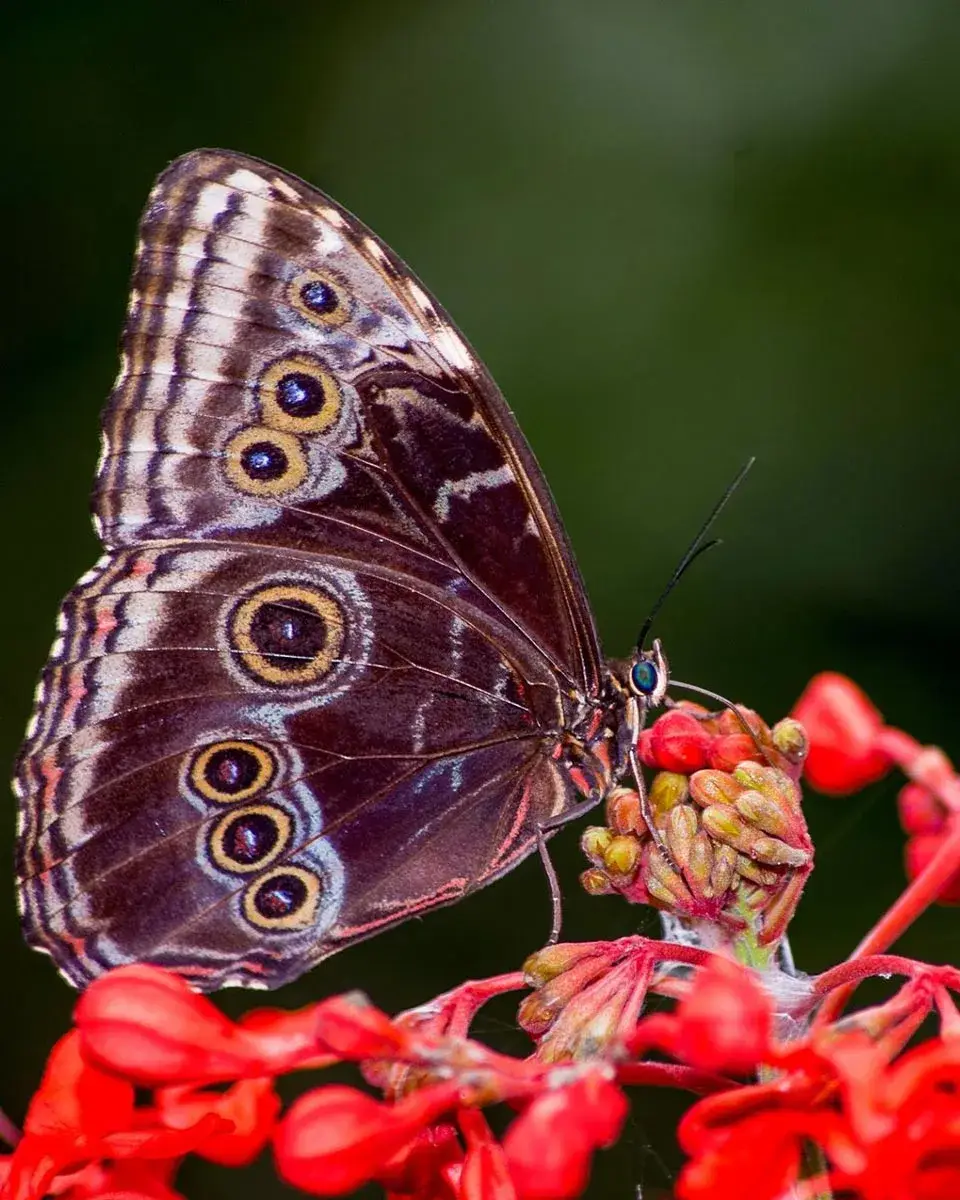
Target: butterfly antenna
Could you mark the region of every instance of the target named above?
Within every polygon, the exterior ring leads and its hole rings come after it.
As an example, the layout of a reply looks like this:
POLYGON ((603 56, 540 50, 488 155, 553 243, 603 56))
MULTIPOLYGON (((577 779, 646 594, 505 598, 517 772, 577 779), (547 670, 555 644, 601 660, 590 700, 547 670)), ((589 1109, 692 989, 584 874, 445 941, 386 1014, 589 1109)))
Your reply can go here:
POLYGON ((655 619, 667 598, 681 578, 697 558, 721 543, 721 539, 705 540, 712 526, 744 479, 756 460, 752 455, 728 485, 689 546, 645 620, 638 636, 637 647, 642 650, 648 633, 655 619))

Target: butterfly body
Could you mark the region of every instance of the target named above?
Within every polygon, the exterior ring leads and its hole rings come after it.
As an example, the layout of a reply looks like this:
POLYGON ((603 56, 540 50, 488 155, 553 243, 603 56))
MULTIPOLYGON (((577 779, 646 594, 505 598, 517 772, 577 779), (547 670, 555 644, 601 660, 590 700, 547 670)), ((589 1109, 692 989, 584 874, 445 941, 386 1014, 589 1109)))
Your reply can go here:
POLYGON ((198 987, 280 985, 339 947, 482 886, 511 868, 586 798, 597 802, 623 774, 644 703, 622 666, 604 665, 584 589, 544 480, 496 386, 440 308, 383 243, 321 193, 272 166, 225 151, 198 151, 175 162, 158 180, 143 218, 118 380, 106 410, 94 508, 105 556, 67 597, 16 776, 21 813, 17 880, 26 935, 77 986, 120 962, 147 960, 178 969, 198 987))

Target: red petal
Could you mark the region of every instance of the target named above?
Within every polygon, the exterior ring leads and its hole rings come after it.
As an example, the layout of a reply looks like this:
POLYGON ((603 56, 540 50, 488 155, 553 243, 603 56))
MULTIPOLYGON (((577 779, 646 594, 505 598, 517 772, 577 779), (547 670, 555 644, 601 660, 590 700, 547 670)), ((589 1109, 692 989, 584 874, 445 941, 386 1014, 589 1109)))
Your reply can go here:
POLYGON ((517 1192, 511 1177, 504 1148, 494 1142, 479 1145, 468 1151, 460 1173, 460 1200, 516 1200, 517 1192))
POLYGON ((942 803, 924 786, 910 781, 899 791, 897 802, 901 825, 905 832, 912 834, 939 834, 946 824, 947 812, 942 803))
POLYGON ((24 1123, 24 1134, 50 1134, 75 1138, 95 1138, 106 1132, 128 1126, 132 1120, 134 1107, 134 1088, 128 1083, 106 1074, 87 1063, 81 1055, 81 1041, 78 1032, 72 1031, 56 1043, 48 1058, 41 1083, 30 1104, 24 1123))
POLYGON ((397 1155, 393 1156, 378 1175, 378 1181, 390 1195, 416 1196, 418 1200, 455 1200, 460 1190, 450 1184, 450 1170, 458 1170, 464 1156, 455 1126, 444 1120, 421 1130, 397 1155))
POLYGON ((27 1134, 19 1142, 11 1158, 3 1192, 4 1200, 36 1200, 47 1195, 54 1177, 62 1171, 81 1164, 85 1156, 78 1157, 75 1143, 69 1138, 27 1134))
POLYGON ((281 1105, 270 1077, 240 1081, 223 1093, 205 1092, 183 1087, 162 1089, 156 1093, 157 1112, 163 1124, 172 1128, 183 1129, 197 1124, 203 1116, 211 1113, 231 1123, 230 1129, 209 1137, 195 1149, 200 1156, 225 1166, 243 1166, 255 1159, 270 1139, 281 1105))
POLYGON ((714 769, 731 773, 741 762, 748 761, 765 762, 753 739, 747 733, 740 733, 716 736, 712 741, 709 756, 709 765, 714 769))
POLYGON ((890 766, 890 757, 876 748, 876 737, 883 728, 883 717, 857 685, 843 675, 827 672, 814 676, 795 705, 792 715, 803 724, 809 737, 809 751, 805 766, 806 779, 819 791, 838 795, 851 793, 882 777, 890 766))
POLYGON ((149 965, 118 968, 94 981, 78 1001, 74 1020, 80 1032, 84 1055, 96 1062, 139 1083, 204 1082, 269 1074, 256 1038, 229 1020, 208 1000, 192 991, 181 978, 149 965))
POLYGON ((797 1178, 801 1162, 802 1126, 795 1130, 793 1126, 799 1114, 773 1112, 745 1118, 736 1125, 716 1130, 702 1129, 695 1143, 689 1134, 687 1118, 701 1106, 695 1105, 681 1122, 679 1129, 680 1145, 693 1157, 681 1173, 676 1191, 678 1200, 773 1200, 786 1194, 797 1178))
POLYGON ((307 1067, 317 1068, 329 1065, 337 1059, 318 1047, 316 1035, 316 1015, 319 1005, 312 1004, 298 1010, 290 1011, 274 1009, 253 1010, 240 1018, 237 1025, 256 1044, 266 1073, 276 1075, 307 1067))
POLYGON ((456 1102, 457 1086, 441 1085, 414 1093, 394 1105, 382 1103, 351 1087, 331 1086, 315 1089, 293 1102, 274 1134, 274 1150, 279 1174, 287 1183, 316 1195, 342 1195, 377 1177, 394 1157, 429 1123, 456 1102))
POLYGON ((358 1060, 399 1057, 408 1049, 410 1042, 409 1031, 395 1025, 388 1016, 369 1002, 361 994, 355 993, 334 997, 321 1003, 315 1007, 315 1034, 320 1046, 339 1058, 358 1060))
POLYGON ((114 1159, 138 1158, 153 1159, 177 1159, 196 1151, 218 1135, 228 1134, 232 1127, 230 1121, 213 1113, 207 1113, 191 1126, 183 1129, 169 1129, 158 1127, 120 1132, 103 1137, 98 1147, 98 1157, 114 1159))
POLYGON ((687 1064, 709 1071, 744 1073, 751 1071, 764 1059, 772 1032, 772 1004, 766 993, 747 970, 727 959, 714 954, 706 967, 696 973, 689 993, 680 1001, 675 1016, 678 1031, 672 1052, 687 1064))
POLYGON ((659 718, 650 729, 642 732, 638 741, 638 755, 644 764, 653 768, 689 774, 708 765, 712 737, 693 716, 680 709, 672 709, 659 718))
POLYGON ((569 1086, 541 1093, 513 1122, 504 1139, 504 1148, 511 1175, 519 1196, 533 1200, 562 1200, 579 1195, 587 1185, 592 1154, 598 1148, 611 1145, 617 1138, 628 1111, 627 1101, 617 1086, 599 1074, 581 1077, 569 1086))

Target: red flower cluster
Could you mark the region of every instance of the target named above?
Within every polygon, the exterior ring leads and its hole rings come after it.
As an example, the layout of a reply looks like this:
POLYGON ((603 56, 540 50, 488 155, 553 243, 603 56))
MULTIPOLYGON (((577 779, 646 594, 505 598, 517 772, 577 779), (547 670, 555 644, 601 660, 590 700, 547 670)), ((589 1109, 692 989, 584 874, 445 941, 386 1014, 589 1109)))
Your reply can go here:
POLYGON ((903 731, 886 725, 880 712, 851 680, 836 673, 823 673, 813 678, 794 708, 794 717, 804 725, 811 740, 805 775, 815 789, 838 796, 853 792, 881 778, 897 765, 910 780, 899 793, 898 805, 902 827, 910 836, 905 848, 906 869, 909 879, 924 879, 924 903, 930 897, 947 904, 960 904, 960 781, 946 754, 935 747, 925 747, 903 731))
POLYGON ((147 965, 117 969, 91 985, 77 1004, 74 1029, 55 1046, 13 1152, 0 1162, 2 1200, 179 1199, 173 1185, 178 1167, 188 1154, 227 1166, 244 1166, 270 1145, 280 1178, 312 1195, 341 1195, 376 1180, 393 1200, 568 1200, 586 1187, 594 1153, 619 1138, 632 1086, 678 1086, 700 1097, 681 1121, 678 1140, 689 1158, 676 1187, 679 1200, 810 1200, 835 1193, 867 1200, 945 1200, 960 1195, 960 1018, 950 992, 960 992, 960 971, 878 953, 937 897, 953 897, 959 862, 960 782, 944 755, 889 727, 855 685, 839 676, 820 676, 806 690, 792 719, 770 729, 748 710, 715 718, 692 706, 671 710, 643 735, 639 752, 660 771, 649 792, 661 846, 640 817, 640 794, 622 788, 609 799, 606 827, 585 834, 595 874, 630 899, 646 887, 654 900, 760 970, 697 947, 638 937, 548 947, 529 958, 523 971, 465 985, 393 1019, 356 994, 334 997, 293 1012, 262 1008, 234 1022, 172 975, 147 965), (846 962, 814 979, 779 972, 764 936, 784 926, 811 864, 796 782, 808 748, 807 772, 816 785, 840 794, 899 765, 910 780, 899 797, 912 883, 846 962), (529 988, 517 1018, 535 1045, 527 1058, 500 1054, 469 1034, 476 1012, 490 997, 529 988), (284 1110, 275 1088, 279 1075, 351 1062, 380 1094, 340 1084, 312 1087, 284 1110), (905 976, 901 988, 883 1003, 839 1016, 856 984, 870 976, 905 976), (502 1139, 494 1136, 484 1110, 502 1104, 514 1114, 502 1139), (931 1015, 939 1020, 938 1034, 907 1049, 931 1015), (674 1003, 671 1011, 646 1012, 651 994, 674 1003))
MULTIPOLYGON (((3 1166, 5 1197, 18 1200, 65 1194, 76 1200, 112 1192, 173 1199, 170 1180, 188 1152, 227 1166, 244 1165, 272 1141, 278 1174, 289 1183, 315 1195, 342 1195, 375 1178, 394 1194, 424 1197, 572 1197, 583 1191, 594 1151, 615 1141, 628 1107, 610 1066, 597 1062, 561 1069, 498 1055, 480 1044, 440 1031, 466 997, 458 994, 426 1024, 416 1013, 394 1022, 358 995, 337 997, 292 1014, 264 1009, 233 1023, 177 977, 145 965, 115 970, 91 985, 76 1006, 76 1027, 54 1050, 25 1122, 24 1136, 3 1166), (321 1086, 298 1098, 283 1115, 273 1084, 276 1074, 340 1061, 369 1062, 416 1070, 420 1086, 383 1101, 353 1087, 321 1086), (502 1144, 494 1139, 480 1108, 503 1100, 521 1108, 502 1144), (136 1106, 134 1085, 153 1089, 152 1103, 136 1106), (206 1091, 205 1085, 230 1081, 227 1091, 206 1091)), ((522 976, 507 976, 465 1002, 472 1011, 491 994, 524 984, 522 976)))
POLYGON ((719 926, 732 941, 733 952, 740 953, 739 940, 751 943, 744 960, 755 962, 772 953, 791 920, 813 865, 813 847, 803 818, 798 780, 807 748, 806 734, 796 720, 786 719, 772 729, 753 711, 739 706, 713 715, 697 704, 685 703, 672 708, 640 735, 637 752, 645 765, 658 769, 647 789, 646 808, 639 792, 623 786, 613 790, 605 803, 606 826, 586 829, 580 843, 593 866, 581 876, 582 886, 593 895, 616 893, 631 903, 650 904, 687 921, 719 926))

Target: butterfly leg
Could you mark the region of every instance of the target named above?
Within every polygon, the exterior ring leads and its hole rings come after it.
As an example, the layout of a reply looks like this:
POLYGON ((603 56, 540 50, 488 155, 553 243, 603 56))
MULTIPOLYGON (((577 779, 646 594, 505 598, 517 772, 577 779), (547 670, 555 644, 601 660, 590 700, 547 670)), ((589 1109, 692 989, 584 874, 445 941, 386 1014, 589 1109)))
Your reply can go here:
POLYGON ((547 846, 546 835, 558 828, 585 815, 596 808, 600 795, 590 797, 565 810, 562 814, 539 823, 536 828, 537 849, 545 872, 551 896, 552 916, 551 930, 546 945, 552 945, 558 941, 562 925, 562 896, 558 877, 547 846))
POLYGON ((537 826, 537 848, 546 876, 550 892, 552 917, 550 932, 544 945, 554 945, 558 942, 562 925, 562 897, 558 877, 548 849, 545 835, 542 826, 537 826))

